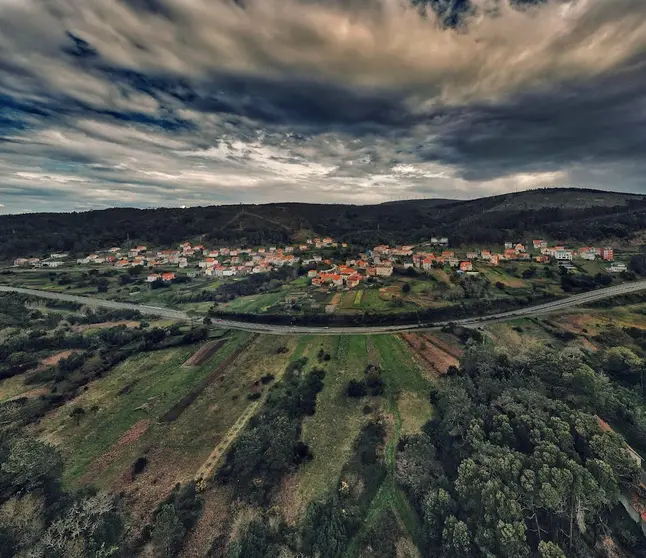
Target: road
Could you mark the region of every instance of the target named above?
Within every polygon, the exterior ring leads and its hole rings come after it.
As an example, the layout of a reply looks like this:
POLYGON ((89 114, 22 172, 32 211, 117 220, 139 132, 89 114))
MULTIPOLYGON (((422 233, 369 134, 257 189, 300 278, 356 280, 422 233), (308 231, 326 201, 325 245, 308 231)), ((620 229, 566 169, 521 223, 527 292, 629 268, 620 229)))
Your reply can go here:
MULTIPOLYGON (((615 296, 646 290, 646 280, 622 284, 575 295, 555 301, 504 312, 483 316, 440 322, 406 325, 339 327, 309 326, 286 326, 218 319, 214 322, 220 327, 269 334, 327 335, 346 334, 373 334, 402 332, 412 330, 438 328, 452 323, 464 326, 481 326, 498 321, 557 312, 565 309, 615 296)), ((137 310, 144 315, 186 321, 192 318, 186 312, 160 307, 111 301, 102 299, 0 285, 0 292, 16 292, 45 298, 78 303, 88 306, 137 310)))

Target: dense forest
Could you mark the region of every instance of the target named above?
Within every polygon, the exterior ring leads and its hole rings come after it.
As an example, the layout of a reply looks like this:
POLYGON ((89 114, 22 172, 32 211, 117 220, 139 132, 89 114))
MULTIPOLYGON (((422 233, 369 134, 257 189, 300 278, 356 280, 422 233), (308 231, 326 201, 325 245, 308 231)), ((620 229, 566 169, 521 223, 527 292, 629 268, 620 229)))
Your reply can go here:
POLYGON ((179 209, 117 209, 65 214, 29 214, 0 216, 0 260, 20 256, 38 256, 58 251, 86 253, 102 248, 143 243, 165 247, 194 237, 213 244, 252 245, 293 242, 304 230, 358 244, 421 242, 437 235, 449 236, 453 245, 464 243, 499 243, 514 238, 523 238, 529 234, 562 240, 597 241, 613 238, 625 238, 646 227, 646 197, 585 190, 548 189, 540 191, 541 201, 537 202, 534 191, 466 201, 436 200, 414 200, 367 206, 289 203, 283 204, 214 206, 179 209), (567 203, 568 198, 575 198, 578 203, 567 203))

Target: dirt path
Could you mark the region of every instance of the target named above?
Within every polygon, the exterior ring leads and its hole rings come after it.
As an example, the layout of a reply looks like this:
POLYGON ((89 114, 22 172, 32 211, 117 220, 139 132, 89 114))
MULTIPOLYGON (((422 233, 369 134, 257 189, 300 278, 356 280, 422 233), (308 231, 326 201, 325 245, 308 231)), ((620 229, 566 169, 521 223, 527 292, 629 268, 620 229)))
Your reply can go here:
POLYGON ((64 358, 68 358, 72 354, 76 352, 75 350, 66 350, 41 360, 39 370, 47 366, 51 366, 55 365, 64 358))
MULTIPOLYGON (((214 448, 206 460, 198 470, 194 476, 195 482, 209 482, 221 462, 222 457, 224 456, 238 436, 244 429, 250 420, 264 404, 271 388, 267 387, 261 397, 257 400, 251 403, 238 418, 234 424, 227 432, 220 442, 214 448)), ((280 372, 276 374, 274 383, 278 383, 282 378, 284 371, 284 366, 280 372)))
POLYGON ((198 470, 194 477, 197 482, 203 481, 207 482, 212 476, 221 460, 237 437, 246 426, 251 418, 264 402, 266 398, 267 391, 264 396, 249 405, 222 439, 216 446, 203 464, 198 470))

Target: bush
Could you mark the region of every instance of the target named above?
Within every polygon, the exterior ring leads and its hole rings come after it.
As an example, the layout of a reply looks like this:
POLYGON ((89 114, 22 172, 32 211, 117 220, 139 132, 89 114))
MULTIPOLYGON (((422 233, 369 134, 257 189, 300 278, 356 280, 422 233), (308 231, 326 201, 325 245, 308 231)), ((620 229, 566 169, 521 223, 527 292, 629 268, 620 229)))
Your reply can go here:
POLYGON ((143 456, 137 459, 133 465, 132 469, 133 477, 141 473, 146 469, 148 462, 147 457, 143 456))
POLYGON ((346 392, 349 397, 355 398, 359 398, 367 395, 367 388, 365 382, 361 380, 350 380, 347 387, 346 392))

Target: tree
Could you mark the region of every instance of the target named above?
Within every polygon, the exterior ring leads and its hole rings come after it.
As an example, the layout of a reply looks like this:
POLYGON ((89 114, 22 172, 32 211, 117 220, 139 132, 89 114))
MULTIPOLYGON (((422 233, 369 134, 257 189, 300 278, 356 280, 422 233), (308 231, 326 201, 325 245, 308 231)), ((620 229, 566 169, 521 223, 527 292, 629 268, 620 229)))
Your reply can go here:
POLYGON ((462 558, 466 558, 471 555, 471 544, 469 531, 467 525, 463 522, 458 520, 455 516, 451 515, 446 519, 444 528, 442 532, 442 547, 445 556, 450 557, 458 556, 462 558))
POLYGON ((432 481, 433 464, 435 460, 435 449, 429 436, 425 434, 420 434, 406 439, 402 448, 397 457, 395 475, 397 482, 405 488, 415 499, 419 499, 427 490, 432 481))
POLYGON ((401 288, 402 293, 407 294, 411 291, 411 287, 410 283, 407 282, 403 284, 401 288))
POLYGON ((356 398, 363 397, 367 394, 367 390, 365 382, 361 380, 353 380, 355 379, 349 381, 346 392, 349 397, 356 398))
POLYGON ((80 420, 84 417, 86 413, 83 407, 76 407, 70 412, 69 416, 75 420, 77 427, 80 423, 80 420))
POLYGON ((429 491, 422 503, 422 509, 425 529, 430 539, 435 542, 440 542, 445 524, 446 518, 454 514, 456 510, 456 503, 448 491, 442 488, 437 488, 429 491))
POLYGON ((59 452, 52 446, 30 437, 20 437, 13 441, 6 461, 0 465, 0 471, 8 477, 14 491, 24 490, 30 492, 40 488, 51 488, 53 483, 57 483, 62 474, 63 462, 59 452))
POLYGON ((155 555, 164 558, 170 558, 176 556, 181 547, 186 531, 175 510, 173 504, 164 504, 157 515, 152 532, 152 543, 155 551, 155 555))
POLYGON ((637 356, 633 351, 626 347, 614 347, 607 350, 603 356, 602 363, 603 368, 610 376, 633 384, 639 379, 643 385, 643 380, 644 360, 637 356))
POLYGON ((565 554, 559 545, 553 542, 549 541, 540 541, 538 548, 540 558, 566 558, 565 554))

